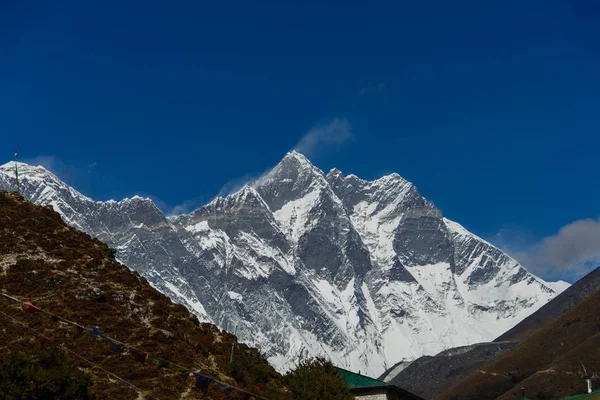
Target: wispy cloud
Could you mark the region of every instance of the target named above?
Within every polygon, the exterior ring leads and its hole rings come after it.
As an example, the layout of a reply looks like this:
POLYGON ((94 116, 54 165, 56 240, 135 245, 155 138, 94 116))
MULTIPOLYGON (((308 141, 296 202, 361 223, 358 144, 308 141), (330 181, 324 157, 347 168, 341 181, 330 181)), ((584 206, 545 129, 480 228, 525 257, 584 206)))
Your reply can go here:
POLYGON ((576 279, 581 277, 600 263, 600 219, 593 219, 589 218, 575 221, 560 228, 556 234, 546 237, 539 241, 526 245, 522 244, 531 236, 516 229, 505 230, 497 235, 493 241, 510 254, 533 273, 547 279, 576 279))
POLYGON ((257 174, 253 175, 247 174, 243 176, 229 180, 228 182, 223 185, 215 197, 225 197, 240 190, 246 185, 250 185, 258 180, 264 173, 262 174, 257 174))
MULTIPOLYGON (((305 133, 304 135, 293 149, 308 157, 314 156, 325 149, 329 149, 340 146, 352 138, 352 132, 349 122, 345 119, 340 119, 336 118, 325 124, 317 126, 305 133)), ((246 185, 252 185, 270 172, 273 166, 260 173, 254 174, 247 174, 243 176, 232 179, 222 186, 215 197, 223 197, 236 192, 246 185)))
POLYGON ((32 158, 19 159, 19 161, 33 166, 42 166, 54 174, 59 175, 64 169, 68 169, 70 168, 57 157, 53 155, 39 155, 32 158))
POLYGON ((167 210, 167 215, 170 216, 185 214, 187 214, 191 212, 200 207, 200 205, 198 202, 191 200, 187 200, 182 203, 178 204, 167 210))
POLYGON ((336 147, 340 146, 352 138, 352 131, 349 122, 345 119, 338 119, 336 118, 326 124, 315 127, 306 133, 300 140, 294 149, 308 157, 314 156, 317 153, 326 149, 331 149, 331 147, 336 147))
MULTIPOLYGON (((352 138, 351 128, 349 122, 345 119, 334 119, 325 124, 317 126, 306 133, 293 149, 309 157, 311 157, 325 149, 329 149, 340 146, 352 138)), ((215 197, 225 197, 240 190, 246 185, 251 185, 258 181, 272 170, 273 166, 259 173, 247 174, 231 179, 222 186, 215 197)), ((189 200, 177 205, 171 207, 154 196, 150 196, 155 202, 160 209, 168 215, 178 215, 188 213, 207 203, 194 200, 189 200)))
MULTIPOLYGON (((81 173, 75 166, 66 163, 54 155, 37 155, 36 157, 19 159, 19 161, 34 166, 41 166, 51 172, 69 185, 73 185, 77 183, 80 177, 81 173)), ((91 172, 90 168, 87 172, 91 172)))

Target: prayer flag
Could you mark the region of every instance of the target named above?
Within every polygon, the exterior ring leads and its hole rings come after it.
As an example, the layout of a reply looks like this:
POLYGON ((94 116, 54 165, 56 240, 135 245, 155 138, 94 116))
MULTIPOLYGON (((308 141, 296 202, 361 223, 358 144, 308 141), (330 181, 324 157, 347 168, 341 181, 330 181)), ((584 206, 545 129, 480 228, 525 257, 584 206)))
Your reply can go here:
POLYGON ((195 372, 194 371, 193 375, 195 378, 195 387, 203 390, 206 391, 213 380, 212 378, 203 375, 195 372))
POLYGON ((23 311, 33 313, 41 311, 38 307, 34 305, 30 302, 24 302, 21 304, 22 306, 23 311))
POLYGON ((124 346, 124 344, 119 342, 115 340, 109 339, 110 341, 110 345, 109 343, 110 350, 116 353, 121 353, 122 350, 124 346))
POLYGON ((102 337, 102 333, 100 331, 98 327, 93 327, 95 328, 83 328, 91 334, 98 337, 102 337))
POLYGON ((132 347, 129 347, 130 354, 132 355, 137 362, 140 362, 145 363, 145 362, 147 358, 147 353, 144 352, 136 349, 132 347))
POLYGON ((229 398, 230 396, 234 389, 235 388, 231 386, 221 382, 216 382, 217 385, 219 389, 223 391, 229 398))
POLYGON ((249 400, 252 396, 252 394, 248 392, 247 392, 237 389, 236 391, 238 399, 243 400, 249 400))
POLYGON ((170 364, 170 362, 168 361, 152 355, 149 355, 148 358, 157 362, 157 366, 159 369, 164 367, 170 364))

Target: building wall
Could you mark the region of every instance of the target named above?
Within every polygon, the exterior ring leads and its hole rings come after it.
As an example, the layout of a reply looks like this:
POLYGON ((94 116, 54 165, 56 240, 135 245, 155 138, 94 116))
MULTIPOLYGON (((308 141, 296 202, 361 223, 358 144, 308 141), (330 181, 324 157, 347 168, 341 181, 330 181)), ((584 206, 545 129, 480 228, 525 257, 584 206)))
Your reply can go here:
POLYGON ((378 390, 374 389, 372 392, 366 393, 362 393, 358 395, 355 395, 355 399, 360 400, 388 400, 388 397, 385 390, 378 390))

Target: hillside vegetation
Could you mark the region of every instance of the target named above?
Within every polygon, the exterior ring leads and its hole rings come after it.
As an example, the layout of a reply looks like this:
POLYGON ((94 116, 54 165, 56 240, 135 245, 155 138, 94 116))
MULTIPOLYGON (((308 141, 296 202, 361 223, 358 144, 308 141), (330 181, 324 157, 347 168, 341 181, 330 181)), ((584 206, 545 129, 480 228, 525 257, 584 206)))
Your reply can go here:
MULTIPOLYGON (((66 225, 57 213, 48 207, 34 206, 15 193, 0 192, 0 287, 3 292, 86 327, 99 327, 103 334, 164 359, 269 399, 289 398, 285 392, 278 373, 269 365, 257 350, 237 342, 235 337, 211 324, 202 323, 182 306, 174 303, 150 286, 145 279, 114 260, 114 251, 99 241, 66 225)), ((39 379, 63 384, 78 392, 71 398, 130 399, 153 397, 161 399, 196 398, 224 399, 226 394, 212 384, 206 394, 194 387, 194 380, 187 372, 170 365, 160 369, 154 361, 138 362, 124 350, 122 355, 111 351, 107 342, 63 322, 53 320, 43 313, 25 313, 19 305, 0 297, 0 362, 5 369, 3 377, 9 373, 7 366, 30 365, 29 371, 14 369, 14 376, 33 374, 29 381, 39 379), (105 370, 136 386, 138 390, 108 375, 105 370), (69 352, 84 357, 89 363, 69 352)), ((33 397, 2 397, 7 398, 37 398, 33 397)))

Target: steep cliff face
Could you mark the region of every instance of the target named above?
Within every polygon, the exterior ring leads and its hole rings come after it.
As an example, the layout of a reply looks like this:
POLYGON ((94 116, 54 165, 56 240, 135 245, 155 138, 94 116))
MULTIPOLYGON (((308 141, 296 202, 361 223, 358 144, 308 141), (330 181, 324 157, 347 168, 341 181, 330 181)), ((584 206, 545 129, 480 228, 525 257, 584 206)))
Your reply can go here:
MULTIPOLYGON (((233 332, 246 342, 258 347, 280 371, 306 356, 326 355, 340 366, 377 375, 401 359, 410 359, 459 346, 493 339, 557 295, 555 290, 520 266, 515 260, 441 215, 440 211, 420 194, 416 187, 395 173, 370 182, 334 169, 326 175, 299 153, 291 152, 263 178, 225 198, 219 198, 189 214, 166 218, 149 199, 136 198, 119 201, 94 202, 63 183, 43 168, 21 165, 22 194, 36 203, 52 205, 69 224, 84 230, 118 250, 117 257, 149 280, 152 285, 199 316, 233 332)), ((14 186, 13 163, 0 167, 0 188, 14 186)))

